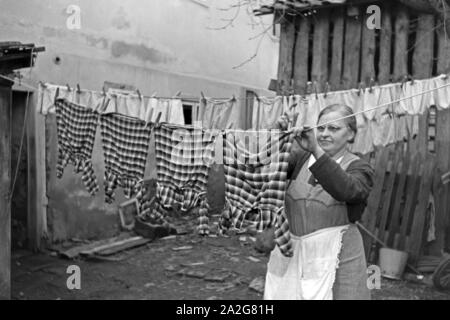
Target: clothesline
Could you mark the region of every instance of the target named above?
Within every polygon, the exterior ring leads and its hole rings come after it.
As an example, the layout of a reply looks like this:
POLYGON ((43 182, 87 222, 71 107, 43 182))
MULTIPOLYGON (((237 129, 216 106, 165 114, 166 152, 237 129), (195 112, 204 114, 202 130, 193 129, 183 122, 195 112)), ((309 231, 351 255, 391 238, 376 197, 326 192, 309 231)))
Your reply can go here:
MULTIPOLYGON (((375 110, 403 101, 408 100, 421 95, 442 89, 443 88, 450 86, 450 82, 446 84, 438 87, 423 91, 413 95, 405 97, 395 100, 361 111, 355 112, 347 116, 344 116, 320 125, 325 125, 349 118, 357 115, 366 113, 375 110)), ((0 77, 13 82, 17 83, 17 80, 0 74, 0 77)), ((34 90, 38 90, 32 86, 25 83, 20 82, 20 85, 34 90)), ((319 127, 319 125, 315 125, 317 126, 308 127, 307 130, 311 130, 315 129, 319 127)), ((240 130, 226 129, 229 131, 247 131, 245 130, 240 130)), ((170 99, 181 99, 180 97, 176 98, 175 96, 170 99)), ((288 131, 293 131, 294 129, 292 128, 288 131)), ((224 131, 223 129, 219 131, 224 131)))
POLYGON ((315 129, 319 127, 320 126, 326 125, 355 116, 361 114, 378 109, 403 101, 428 93, 450 86, 450 82, 446 84, 439 87, 427 90, 424 91, 417 94, 395 100, 385 103, 382 104, 375 107, 364 110, 363 111, 355 112, 353 114, 335 119, 331 121, 326 122, 322 124, 307 128, 307 131, 315 129))

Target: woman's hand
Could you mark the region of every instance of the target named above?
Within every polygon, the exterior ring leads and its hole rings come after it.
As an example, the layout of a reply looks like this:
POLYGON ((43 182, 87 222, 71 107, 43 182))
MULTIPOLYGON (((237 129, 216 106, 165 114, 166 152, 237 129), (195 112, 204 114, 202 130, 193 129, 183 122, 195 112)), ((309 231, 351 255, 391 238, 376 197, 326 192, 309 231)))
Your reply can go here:
POLYGON ((279 119, 278 119, 274 125, 273 129, 277 129, 283 131, 284 131, 288 130, 289 124, 289 119, 285 112, 279 119))
POLYGON ((324 153, 324 152, 318 144, 314 130, 307 127, 298 127, 300 128, 295 128, 293 132, 295 139, 304 150, 312 153, 316 159, 320 158, 324 153))

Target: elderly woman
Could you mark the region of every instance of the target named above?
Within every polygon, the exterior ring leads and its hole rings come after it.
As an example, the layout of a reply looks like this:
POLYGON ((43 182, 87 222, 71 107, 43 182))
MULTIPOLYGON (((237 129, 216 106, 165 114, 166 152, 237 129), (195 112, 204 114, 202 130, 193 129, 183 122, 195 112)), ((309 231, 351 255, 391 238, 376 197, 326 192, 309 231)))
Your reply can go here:
MULTIPOLYGON (((356 119, 353 115, 352 109, 348 106, 335 104, 327 107, 320 112, 317 130, 296 129, 294 133, 297 143, 294 143, 288 173, 289 182, 286 193, 285 210, 289 226, 294 253, 294 257, 285 257, 272 242, 268 249, 272 249, 267 272, 264 299, 370 299, 370 292, 367 286, 367 267, 361 234, 355 224, 361 217, 373 184, 373 170, 369 164, 347 150, 349 145, 354 142, 357 131, 356 119)), ((287 119, 283 117, 277 121, 278 129, 287 130, 287 119)))

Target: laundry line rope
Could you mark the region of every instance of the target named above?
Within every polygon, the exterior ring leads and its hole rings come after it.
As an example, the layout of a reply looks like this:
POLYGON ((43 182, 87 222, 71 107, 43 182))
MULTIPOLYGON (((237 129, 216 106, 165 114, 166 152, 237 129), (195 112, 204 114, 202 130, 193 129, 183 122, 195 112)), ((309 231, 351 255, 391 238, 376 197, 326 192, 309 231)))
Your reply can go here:
MULTIPOLYGON (((306 127, 304 131, 308 131, 313 130, 321 126, 330 124, 338 121, 347 119, 355 116, 361 114, 372 111, 394 104, 428 93, 442 89, 450 86, 450 83, 434 88, 417 93, 410 96, 387 102, 377 106, 364 110, 352 113, 352 114, 345 116, 326 122, 322 124, 310 127, 306 127)), ((17 83, 17 80, 1 75, 0 77, 13 82, 17 83)), ((20 85, 34 90, 38 89, 24 83, 20 83, 20 85)), ((292 132, 294 129, 292 128, 288 131, 292 132)), ((227 131, 234 131, 232 130, 227 128, 227 131)), ((242 130, 234 130, 237 131, 244 131, 242 130)))

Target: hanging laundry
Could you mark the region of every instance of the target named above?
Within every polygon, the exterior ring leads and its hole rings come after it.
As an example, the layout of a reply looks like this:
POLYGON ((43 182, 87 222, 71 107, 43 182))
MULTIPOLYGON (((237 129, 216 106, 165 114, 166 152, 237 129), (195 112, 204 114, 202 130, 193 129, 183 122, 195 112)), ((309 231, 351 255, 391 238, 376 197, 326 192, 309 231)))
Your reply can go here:
POLYGON ((115 113, 139 119, 143 121, 151 121, 148 119, 149 115, 149 98, 140 97, 136 95, 116 94, 109 94, 109 103, 105 106, 104 113, 115 113))
POLYGON ((201 127, 205 129, 218 129, 223 130, 229 128, 238 128, 241 126, 241 122, 239 110, 237 106, 237 101, 233 99, 222 100, 205 98, 200 100, 200 109, 197 115, 197 119, 192 119, 196 122, 201 123, 201 127))
MULTIPOLYGON (((446 109, 450 108, 450 86, 445 87, 432 92, 430 95, 430 105, 435 105, 439 110, 446 109)), ((442 76, 428 80, 430 83, 430 89, 437 88, 450 83, 450 78, 446 75, 440 75, 442 76)))
POLYGON ((106 200, 107 203, 112 203, 115 198, 114 190, 118 187, 122 187, 126 198, 131 198, 137 191, 137 183, 143 179, 150 140, 151 128, 143 121, 138 119, 126 117, 118 114, 113 113, 111 114, 104 114, 100 117, 100 121, 102 141, 105 163, 105 173, 104 184, 106 200))
POLYGON ((171 99, 155 98, 151 98, 149 102, 149 107, 153 110, 151 122, 155 122, 158 115, 161 111, 161 117, 160 122, 164 122, 166 123, 180 125, 184 125, 185 123, 183 108, 182 101, 179 99, 171 99))
POLYGON ((278 96, 278 97, 271 98, 261 97, 262 98, 255 97, 253 107, 254 105, 253 111, 252 128, 256 130, 266 129, 270 129, 274 126, 278 119, 282 116, 284 111, 283 102, 283 97, 278 96))
POLYGON ((40 83, 38 89, 38 100, 37 105, 39 110, 41 114, 46 115, 52 110, 55 105, 55 98, 61 99, 65 99, 69 102, 74 102, 74 97, 75 89, 68 90, 70 89, 66 86, 60 86, 49 84, 44 84, 40 83), (56 97, 58 87, 59 89, 58 97, 56 97))
POLYGON ((181 205, 181 211, 187 211, 195 207, 200 207, 199 212, 199 224, 198 228, 199 234, 204 235, 209 233, 208 219, 207 214, 209 207, 206 195, 209 168, 214 159, 214 145, 217 134, 214 130, 205 130, 189 127, 162 124, 155 128, 155 137, 157 168, 157 189, 156 193, 157 205, 156 211, 161 213, 160 216, 164 216, 167 211, 175 204, 181 205))
MULTIPOLYGON (((372 120, 368 122, 370 123, 373 142, 373 147, 384 147, 388 145, 396 142, 396 130, 395 117, 393 109, 393 103, 382 108, 376 109, 372 120)), ((373 88, 374 92, 376 89, 378 92, 378 100, 373 107, 384 105, 392 101, 392 91, 396 89, 391 86, 385 86, 383 87, 373 88)), ((374 102, 365 100, 368 105, 372 106, 374 102)))
POLYGON ((410 98, 400 101, 399 106, 404 113, 412 115, 422 114, 429 108, 430 104, 430 100, 431 96, 430 93, 420 94, 422 92, 429 90, 429 80, 416 80, 407 82, 402 85, 401 90, 400 99, 409 97, 413 96, 415 97, 410 98))
POLYGON ((82 179, 83 183, 91 195, 95 195, 99 189, 91 160, 98 121, 98 114, 91 110, 82 106, 77 105, 64 99, 57 99, 55 103, 57 125, 58 147, 58 156, 56 172, 58 178, 62 178, 64 170, 68 163, 73 164, 75 173, 82 173, 82 179))
POLYGON ((225 183, 225 199, 226 203, 219 224, 222 233, 231 227, 241 228, 245 220, 255 222, 258 232, 268 228, 275 227, 275 241, 283 254, 291 257, 292 251, 288 224, 284 210, 284 202, 287 177, 288 160, 293 139, 293 135, 289 133, 281 133, 277 131, 255 132, 244 131, 240 132, 226 131, 224 135, 224 161, 225 183), (248 151, 252 146, 256 150, 248 151), (246 144, 246 137, 250 138, 246 144))

